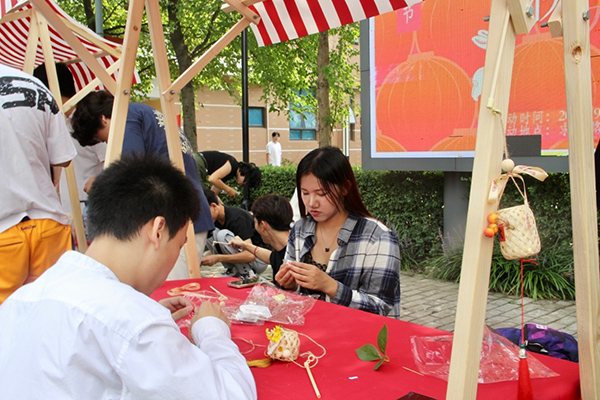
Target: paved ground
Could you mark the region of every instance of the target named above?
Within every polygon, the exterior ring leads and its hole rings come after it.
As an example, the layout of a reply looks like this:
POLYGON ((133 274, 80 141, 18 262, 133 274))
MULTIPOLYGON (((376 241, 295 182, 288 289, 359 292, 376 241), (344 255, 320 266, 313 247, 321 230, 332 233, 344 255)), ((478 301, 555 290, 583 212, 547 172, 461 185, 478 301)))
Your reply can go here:
MULTIPOLYGON (((425 278, 421 275, 402 272, 401 276, 402 304, 401 320, 453 332, 459 285, 449 282, 430 279, 425 278)), ((576 315, 575 301, 534 300, 525 298, 525 322, 541 324, 570 334, 577 338, 576 315)), ((496 293, 489 293, 486 314, 486 324, 492 328, 521 327, 520 298, 513 296, 507 296, 496 293)), ((203 277, 213 277, 223 273, 224 269, 220 263, 210 267, 201 266, 201 273, 203 277)), ((270 267, 261 275, 271 280, 272 272, 270 267)))

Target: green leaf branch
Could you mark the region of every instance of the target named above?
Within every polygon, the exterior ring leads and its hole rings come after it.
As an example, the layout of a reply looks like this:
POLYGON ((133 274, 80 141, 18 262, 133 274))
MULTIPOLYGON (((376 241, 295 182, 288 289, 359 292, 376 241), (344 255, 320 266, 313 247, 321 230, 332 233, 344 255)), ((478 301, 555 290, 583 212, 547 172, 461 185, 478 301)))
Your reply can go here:
POLYGON ((366 344, 357 349, 356 350, 357 355, 360 360, 365 361, 374 361, 378 360, 378 362, 373 369, 376 370, 382 365, 384 361, 389 362, 390 360, 386 353, 388 334, 387 325, 384 324, 380 331, 378 335, 377 342, 378 350, 374 345, 370 344, 366 344))

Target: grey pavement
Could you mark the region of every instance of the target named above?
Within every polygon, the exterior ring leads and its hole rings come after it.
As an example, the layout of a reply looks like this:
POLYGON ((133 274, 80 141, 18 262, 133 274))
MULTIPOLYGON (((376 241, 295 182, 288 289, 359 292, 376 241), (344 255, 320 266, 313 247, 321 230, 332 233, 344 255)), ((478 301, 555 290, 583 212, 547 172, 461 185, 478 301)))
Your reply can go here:
MULTIPOLYGON (((447 331, 453 332, 457 303, 459 285, 455 283, 427 278, 421 275, 401 271, 401 320, 447 331)), ((577 339, 576 309, 575 301, 551 300, 534 300, 530 298, 524 298, 525 323, 534 323, 546 326, 572 335, 577 339)), ((489 292, 486 311, 486 324, 492 328, 521 328, 521 310, 519 297, 489 292)), ((226 271, 220 263, 213 266, 201 266, 201 277, 214 277, 226 271)), ((270 267, 261 275, 268 279, 272 279, 272 271, 270 267)))

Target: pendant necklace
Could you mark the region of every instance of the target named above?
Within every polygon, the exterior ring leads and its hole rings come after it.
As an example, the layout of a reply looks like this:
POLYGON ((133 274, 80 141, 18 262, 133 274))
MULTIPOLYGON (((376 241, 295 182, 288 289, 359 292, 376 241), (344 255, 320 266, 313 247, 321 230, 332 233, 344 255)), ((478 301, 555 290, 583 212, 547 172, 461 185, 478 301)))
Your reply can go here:
POLYGON ((341 226, 336 233, 334 237, 334 240, 328 245, 330 246, 325 246, 325 241, 321 228, 320 232, 324 247, 326 253, 329 253, 330 250, 336 240, 340 230, 341 230, 341 226))

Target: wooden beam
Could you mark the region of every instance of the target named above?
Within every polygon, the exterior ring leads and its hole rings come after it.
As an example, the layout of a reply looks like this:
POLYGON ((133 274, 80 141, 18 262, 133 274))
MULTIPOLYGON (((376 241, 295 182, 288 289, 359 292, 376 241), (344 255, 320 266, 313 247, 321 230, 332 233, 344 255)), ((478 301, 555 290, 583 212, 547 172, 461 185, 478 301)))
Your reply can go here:
MULTIPOLYGON (((239 3, 247 7, 248 6, 262 2, 264 0, 245 0, 241 1, 237 0, 239 3)), ((224 4, 222 7, 222 11, 227 12, 231 12, 237 10, 230 4, 224 4)))
MULTIPOLYGON (((158 0, 146 0, 146 12, 149 24, 151 42, 155 58, 155 66, 160 93, 171 84, 171 80, 164 34, 158 0)), ((174 102, 175 100, 174 96, 166 96, 162 95, 160 99, 165 122, 165 129, 169 154, 169 157, 176 167, 185 173, 182 151, 182 147, 176 115, 177 115, 174 102)), ((192 222, 188 225, 187 240, 184 250, 189 274, 190 278, 201 278, 199 259, 196 244, 195 235, 192 222)))
POLYGON ((569 146, 569 163, 573 233, 574 266, 575 278, 581 394, 583 399, 600 399, 600 330, 599 301, 600 291, 599 272, 597 212, 595 193, 593 119, 591 81, 590 39, 589 32, 589 5, 587 0, 572 0, 564 2, 562 11, 567 110, 567 119, 569 146))
POLYGON ((185 85, 190 81, 234 39, 251 23, 247 18, 241 18, 230 30, 211 46, 212 47, 208 50, 174 81, 170 87, 162 93, 163 96, 172 97, 178 94, 185 85))
POLYGON ((61 35, 64 39, 82 59, 86 64, 111 92, 114 92, 116 88, 116 83, 106 72, 105 68, 94 58, 70 29, 64 24, 63 19, 56 14, 45 0, 31 0, 32 4, 61 35))
POLYGON ((238 0, 223 0, 228 4, 251 22, 256 24, 260 21, 260 17, 255 13, 251 10, 244 4, 238 0))
MULTIPOLYGON (((85 86, 66 102, 65 101, 64 108, 66 110, 68 110, 75 106, 81 99, 91 92, 94 91, 97 86, 101 84, 101 81, 96 77, 85 86)), ((116 71, 120 65, 120 60, 111 65, 105 70, 112 75, 116 71)))
POLYGON ((493 247, 493 240, 484 236, 483 231, 487 225, 487 215, 496 210, 496 205, 487 202, 488 193, 492 179, 499 176, 503 145, 503 130, 500 118, 506 119, 512 73, 516 35, 512 24, 508 24, 509 12, 505 0, 492 0, 489 26, 488 45, 486 53, 483 84, 478 121, 478 127, 471 188, 469 202, 460 282, 451 359, 446 399, 467 400, 476 398, 479 365, 485 319, 490 269, 493 247), (484 100, 488 100, 494 91, 493 108, 502 114, 490 111, 484 100), (497 79, 493 79, 495 65, 500 57, 497 79), (497 81, 497 87, 492 88, 492 81, 497 81), (506 31, 506 38, 502 37, 502 31, 506 31))
POLYGON ((517 34, 525 34, 529 33, 538 19, 536 18, 535 9, 532 4, 531 0, 507 0, 507 6, 510 12, 512 23, 517 34))
POLYGON ((31 15, 32 10, 30 9, 26 10, 17 12, 8 13, 3 16, 0 20, 0 24, 9 22, 21 19, 30 17, 31 15))
POLYGON ((129 3, 123 47, 123 54, 121 58, 121 67, 119 72, 116 90, 111 90, 115 97, 111 116, 111 120, 105 160, 105 167, 119 158, 122 151, 123 142, 126 120, 130 99, 130 95, 141 28, 144 9, 144 0, 131 0, 129 3))
POLYGON ((557 5, 548 20, 548 27, 550 30, 551 36, 554 38, 563 36, 562 13, 562 3, 559 1, 557 5))
POLYGON ((35 59, 37 52, 37 48, 40 37, 40 21, 38 18, 38 13, 34 12, 29 14, 31 18, 30 23, 29 35, 27 41, 26 54, 23 67, 23 71, 27 73, 32 74, 35 67, 35 59))
MULTIPOLYGON (((47 23, 44 17, 35 9, 32 14, 31 23, 31 27, 36 26, 36 30, 30 30, 30 36, 34 31, 39 33, 39 38, 44 56, 44 60, 49 88, 63 113, 67 110, 62 102, 62 96, 59 85, 51 40, 47 23)), ((71 205, 73 224, 75 228, 75 235, 77 239, 77 249, 84 254, 87 249, 87 242, 81 209, 77 184, 72 161, 65 169, 65 175, 67 182, 68 194, 71 205)))
POLYGON ((62 19, 66 26, 73 32, 92 43, 96 46, 103 50, 107 54, 109 54, 116 58, 120 58, 122 53, 119 45, 115 43, 116 47, 111 46, 100 38, 94 33, 90 31, 86 28, 74 23, 68 19, 62 19))

